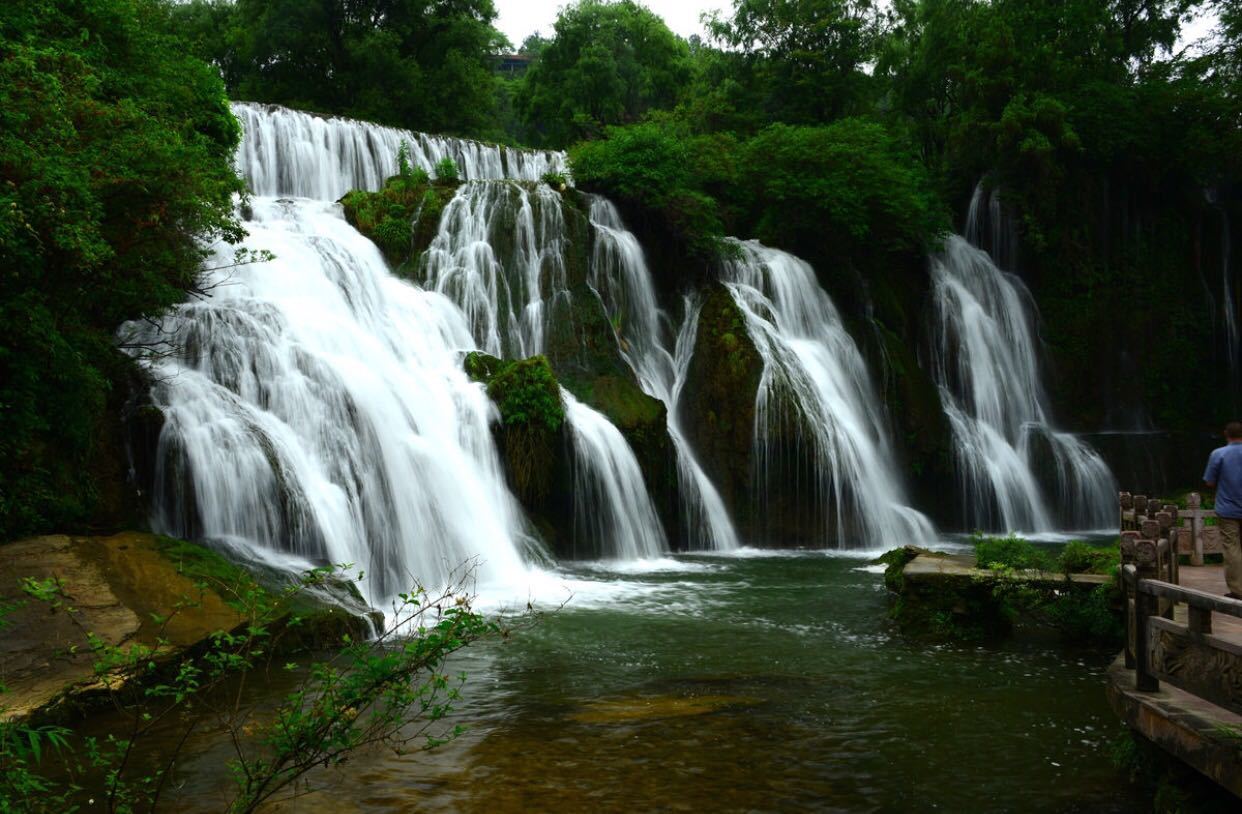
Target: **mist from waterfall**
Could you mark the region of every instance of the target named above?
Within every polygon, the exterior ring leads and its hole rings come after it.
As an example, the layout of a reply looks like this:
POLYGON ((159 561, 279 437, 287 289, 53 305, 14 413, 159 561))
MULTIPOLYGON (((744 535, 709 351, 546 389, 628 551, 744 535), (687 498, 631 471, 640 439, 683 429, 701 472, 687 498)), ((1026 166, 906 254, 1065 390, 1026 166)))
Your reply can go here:
POLYGON ((684 300, 682 327, 674 336, 668 316, 659 306, 653 282, 642 248, 634 234, 627 230, 614 204, 599 196, 590 196, 590 220, 595 232, 590 272, 590 283, 599 294, 618 333, 623 355, 633 370, 643 390, 666 404, 668 428, 677 456, 679 482, 682 493, 682 521, 691 547, 700 550, 730 550, 738 548, 738 538, 720 495, 700 465, 680 425, 678 401, 692 355, 698 318, 698 302, 690 296, 684 300))
MULTIPOLYGON (((934 307, 933 371, 954 436, 955 453, 962 489, 964 515, 969 527, 992 531, 1048 532, 1058 528, 1095 529, 1113 525, 1116 483, 1104 460, 1081 439, 1052 427, 1040 373, 1034 302, 1022 281, 998 267, 990 254, 954 234, 930 260, 934 307)), ((995 223, 1006 220, 993 193, 986 212, 981 188, 976 190, 967 221, 966 234, 989 238, 991 245, 1006 246, 1011 227, 995 223)))
POLYGON ((754 437, 756 491, 762 513, 767 496, 775 487, 793 482, 804 491, 804 499, 823 520, 823 538, 841 549, 931 542, 934 532, 928 518, 907 505, 904 488, 895 464, 882 407, 863 358, 827 293, 819 285, 812 268, 794 255, 753 242, 735 242, 736 255, 723 263, 722 278, 746 319, 748 332, 765 364, 757 395, 754 437), (806 478, 790 478, 796 463, 784 459, 785 439, 796 438, 799 453, 810 457, 811 469, 806 478))

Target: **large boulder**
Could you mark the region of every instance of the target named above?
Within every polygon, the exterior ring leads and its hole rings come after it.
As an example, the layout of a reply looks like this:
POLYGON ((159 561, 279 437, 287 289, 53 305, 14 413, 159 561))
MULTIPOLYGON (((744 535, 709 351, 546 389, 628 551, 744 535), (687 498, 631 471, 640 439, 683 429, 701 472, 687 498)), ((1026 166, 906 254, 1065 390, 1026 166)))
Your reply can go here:
POLYGON ((764 369, 763 360, 748 333, 745 318, 727 288, 718 283, 709 286, 700 314, 694 351, 680 399, 681 424, 705 471, 716 485, 740 533, 747 539, 754 539, 756 515, 752 484, 754 460, 754 433, 756 397, 764 369))

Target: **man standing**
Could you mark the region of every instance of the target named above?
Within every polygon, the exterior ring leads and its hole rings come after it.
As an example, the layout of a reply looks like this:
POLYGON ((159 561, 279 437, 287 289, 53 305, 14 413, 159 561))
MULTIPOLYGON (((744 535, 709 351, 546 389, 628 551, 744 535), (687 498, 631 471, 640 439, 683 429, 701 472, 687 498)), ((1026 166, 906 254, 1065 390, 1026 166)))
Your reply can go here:
POLYGON ((1227 445, 1216 449, 1211 453, 1204 475, 1205 485, 1216 490, 1215 504, 1224 555, 1228 598, 1242 598, 1242 422, 1232 421, 1227 424, 1224 431, 1227 445))

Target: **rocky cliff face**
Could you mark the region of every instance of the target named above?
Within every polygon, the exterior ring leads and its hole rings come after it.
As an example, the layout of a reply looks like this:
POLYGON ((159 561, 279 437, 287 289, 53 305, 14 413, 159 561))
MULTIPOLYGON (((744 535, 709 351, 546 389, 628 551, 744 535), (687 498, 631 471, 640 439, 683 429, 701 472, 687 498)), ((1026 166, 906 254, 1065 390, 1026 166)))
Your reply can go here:
POLYGON ((743 539, 754 539, 755 523, 753 479, 755 406, 759 384, 764 368, 763 361, 747 332, 745 319, 728 290, 720 283, 709 285, 700 315, 693 357, 687 373, 680 403, 682 426, 699 455, 700 463, 716 485, 743 539))

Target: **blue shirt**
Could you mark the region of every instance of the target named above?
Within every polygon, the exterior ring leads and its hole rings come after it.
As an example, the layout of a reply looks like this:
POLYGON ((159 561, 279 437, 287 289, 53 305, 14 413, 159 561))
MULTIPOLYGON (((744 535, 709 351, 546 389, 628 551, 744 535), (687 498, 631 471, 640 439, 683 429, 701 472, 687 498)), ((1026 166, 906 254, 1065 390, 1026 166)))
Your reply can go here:
POLYGON ((1203 479, 1207 484, 1215 484, 1216 491, 1215 508, 1218 516, 1230 519, 1242 519, 1242 442, 1232 442, 1226 446, 1214 450, 1210 455, 1203 479))

